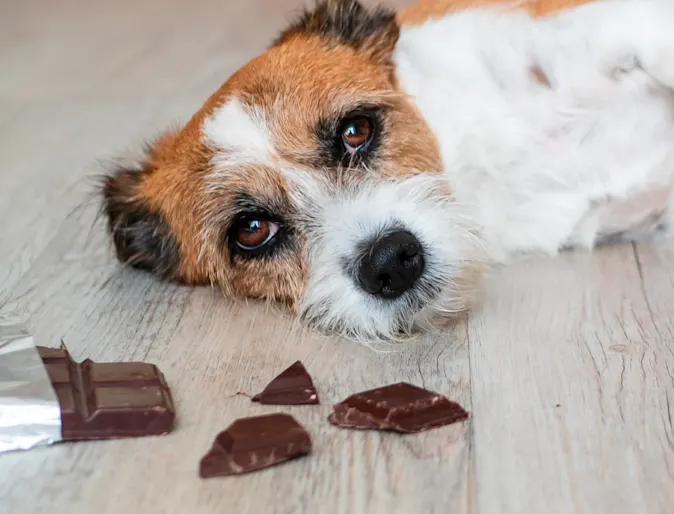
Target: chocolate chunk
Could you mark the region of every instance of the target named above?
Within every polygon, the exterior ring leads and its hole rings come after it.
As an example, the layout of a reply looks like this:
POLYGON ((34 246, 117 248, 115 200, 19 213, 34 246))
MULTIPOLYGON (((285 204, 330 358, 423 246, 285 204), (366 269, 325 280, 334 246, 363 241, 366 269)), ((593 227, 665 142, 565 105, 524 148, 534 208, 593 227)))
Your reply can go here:
POLYGON ((61 410, 62 436, 65 441, 105 439, 166 434, 172 430, 175 418, 175 411, 170 391, 162 374, 154 365, 136 362, 118 363, 95 363, 88 359, 79 364, 72 360, 66 348, 62 345, 60 349, 37 347, 58 398, 61 410))
POLYGON ((263 416, 238 419, 217 436, 210 451, 201 459, 199 472, 201 478, 243 474, 278 464, 310 453, 312 448, 310 436, 300 424, 290 415, 277 413, 263 416))
POLYGON ((297 361, 271 381, 262 392, 253 397, 252 401, 264 404, 285 405, 292 405, 315 404, 319 403, 318 395, 311 378, 301 361, 297 361))
POLYGON ((458 404, 450 401, 443 396, 407 383, 399 383, 355 394, 335 406, 328 418, 329 422, 343 428, 390 430, 406 433, 415 433, 466 420, 469 414, 458 404))

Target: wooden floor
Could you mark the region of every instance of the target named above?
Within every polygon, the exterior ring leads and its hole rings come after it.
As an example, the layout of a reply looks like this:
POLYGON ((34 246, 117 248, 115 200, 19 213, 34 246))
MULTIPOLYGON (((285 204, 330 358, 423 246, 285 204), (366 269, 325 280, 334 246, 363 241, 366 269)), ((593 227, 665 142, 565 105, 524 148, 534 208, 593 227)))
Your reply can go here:
POLYGON ((0 1, 0 319, 30 320, 39 344, 58 345, 61 336, 78 359, 150 361, 160 365, 173 389, 179 416, 178 428, 167 437, 64 445, 0 456, 0 512, 21 514, 262 513, 478 513, 482 514, 527 513, 674 513, 674 247, 615 247, 591 256, 571 253, 556 260, 525 262, 495 275, 487 285, 484 303, 449 331, 385 354, 306 332, 287 316, 252 305, 230 303, 209 289, 188 289, 158 282, 115 265, 101 225, 93 223, 97 205, 89 195, 100 166, 170 123, 183 121, 236 67, 264 48, 301 0, 117 0, 0 1), (470 423, 412 436, 344 431, 329 426, 325 420, 331 404, 358 390, 403 380, 431 388, 463 403, 473 413, 470 423), (203 481, 197 477, 198 462, 216 434, 237 417, 280 410, 290 412, 312 432, 315 450, 311 457, 247 476, 203 481), (317 407, 276 408, 253 405, 236 391, 258 392, 274 374, 300 358, 314 376, 323 404, 317 407))

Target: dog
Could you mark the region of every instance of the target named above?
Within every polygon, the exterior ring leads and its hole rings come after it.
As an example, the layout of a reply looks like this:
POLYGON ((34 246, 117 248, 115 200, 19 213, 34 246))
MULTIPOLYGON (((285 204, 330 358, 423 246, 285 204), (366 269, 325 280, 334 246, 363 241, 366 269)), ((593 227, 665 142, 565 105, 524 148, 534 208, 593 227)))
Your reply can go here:
POLYGON ((174 282, 218 285, 227 296, 256 298, 286 305, 315 328, 365 342, 402 340, 474 305, 484 272, 524 254, 554 255, 565 249, 591 249, 601 244, 669 234, 671 224, 674 159, 674 2, 667 0, 543 0, 519 1, 422 0, 397 13, 383 7, 367 7, 355 0, 320 0, 284 30, 266 51, 236 71, 181 129, 159 136, 135 164, 109 170, 102 185, 103 207, 119 261, 174 282))

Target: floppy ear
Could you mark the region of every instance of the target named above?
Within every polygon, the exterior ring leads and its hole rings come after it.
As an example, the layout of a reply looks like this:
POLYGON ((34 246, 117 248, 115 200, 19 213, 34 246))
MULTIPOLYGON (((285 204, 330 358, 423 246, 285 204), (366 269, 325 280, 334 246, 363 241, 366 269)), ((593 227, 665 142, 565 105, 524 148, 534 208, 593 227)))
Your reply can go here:
POLYGON ((153 208, 142 194, 141 189, 142 183, 152 173, 156 171, 148 160, 135 167, 119 167, 104 177, 102 186, 103 210, 107 218, 107 226, 116 250, 118 259, 123 263, 136 268, 148 270, 162 278, 173 279, 177 277, 181 259, 179 244, 159 209, 153 208))
POLYGON ((400 31, 394 11, 381 7, 366 8, 357 0, 319 0, 313 9, 305 11, 296 22, 286 29, 274 43, 279 44, 299 33, 307 33, 319 35, 325 40, 347 45, 367 52, 374 61, 380 64, 390 64, 391 56, 399 37, 400 31))

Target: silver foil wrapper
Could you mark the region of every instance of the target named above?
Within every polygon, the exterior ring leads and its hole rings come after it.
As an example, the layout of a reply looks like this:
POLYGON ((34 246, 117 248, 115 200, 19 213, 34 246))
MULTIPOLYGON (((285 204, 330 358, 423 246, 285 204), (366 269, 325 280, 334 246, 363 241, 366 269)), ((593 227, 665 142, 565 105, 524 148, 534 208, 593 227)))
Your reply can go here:
POLYGON ((48 374, 36 348, 34 340, 24 325, 0 325, 0 452, 29 449, 38 446, 52 444, 61 440, 61 417, 58 399, 49 379, 48 374))

